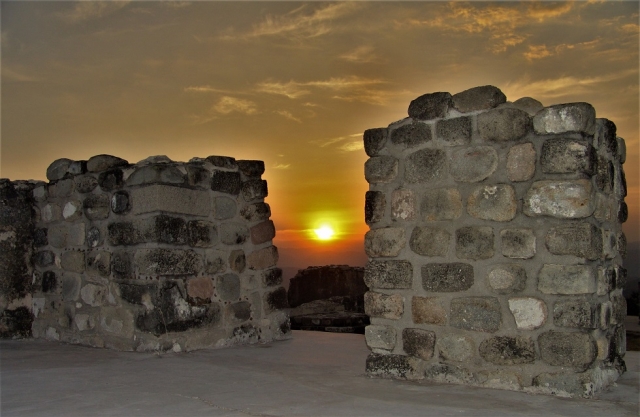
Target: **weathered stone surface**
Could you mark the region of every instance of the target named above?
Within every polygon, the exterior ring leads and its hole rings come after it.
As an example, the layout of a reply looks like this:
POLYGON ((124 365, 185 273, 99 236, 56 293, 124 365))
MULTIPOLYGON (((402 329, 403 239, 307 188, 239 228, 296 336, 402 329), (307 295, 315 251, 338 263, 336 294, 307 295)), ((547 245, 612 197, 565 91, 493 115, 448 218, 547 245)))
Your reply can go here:
POLYGON ((85 268, 85 256, 84 252, 80 251, 66 251, 61 254, 60 259, 60 264, 61 268, 67 271, 73 272, 80 273, 84 272, 85 268))
POLYGON ((170 184, 181 185, 186 182, 186 176, 178 167, 164 163, 158 163, 160 164, 145 165, 138 168, 129 176, 126 182, 129 186, 148 184, 153 184, 157 183, 162 184, 170 184))
POLYGON ((586 333, 548 331, 539 335, 538 340, 538 344, 541 358, 544 362, 554 366, 562 366, 580 368, 588 367, 595 359, 597 351, 595 344, 586 333))
POLYGON ((498 166, 498 156, 496 151, 493 147, 485 146, 472 147, 460 149, 452 152, 450 159, 450 173, 454 180, 461 182, 479 182, 489 177, 494 173, 498 166))
POLYGON ((410 154, 405 161, 405 180, 410 183, 423 183, 443 178, 447 172, 446 154, 443 150, 437 149, 423 149, 410 154))
POLYGON ((456 231, 456 256, 461 259, 470 259, 475 260, 492 258, 494 254, 494 235, 492 227, 479 227, 471 226, 461 228, 456 231))
POLYGON ((215 287, 215 291, 217 295, 221 300, 226 301, 231 301, 238 300, 240 296, 240 292, 241 288, 240 279, 236 274, 229 273, 216 277, 215 287))
POLYGON ((114 213, 119 214, 124 214, 128 212, 131 208, 130 204, 130 200, 128 192, 124 191, 117 191, 112 195, 111 200, 111 209, 114 213))
POLYGON ((271 215, 270 207, 267 203, 261 202, 248 205, 243 208, 240 213, 242 217, 248 221, 252 222, 256 221, 267 220, 271 215))
POLYGON ((412 319, 415 324, 431 324, 445 326, 447 322, 448 315, 444 300, 439 297, 424 297, 414 296, 412 299, 412 319))
POLYGON ((186 225, 187 243, 192 247, 209 247, 214 243, 213 232, 214 231, 213 224, 207 221, 197 220, 191 220, 186 225))
POLYGON ((242 184, 240 174, 239 172, 232 172, 226 171, 214 170, 212 174, 211 189, 218 192, 234 195, 238 195, 240 192, 242 184))
POLYGON ((243 198, 246 202, 263 199, 268 196, 268 186, 266 180, 254 179, 242 183, 241 191, 243 198))
POLYGON ((217 167, 228 169, 237 169, 237 164, 235 158, 231 157, 223 156, 217 156, 213 155, 208 157, 204 160, 217 167))
POLYGON ((561 139, 548 139, 543 143, 540 160, 542 172, 554 174, 571 173, 584 173, 590 175, 593 173, 596 165, 596 155, 594 150, 590 144, 585 141, 559 138, 561 139))
POLYGON ((196 190, 166 185, 154 184, 138 188, 135 188, 130 191, 130 195, 132 204, 132 214, 136 215, 158 211, 181 214, 199 216, 208 216, 211 210, 211 203, 209 193, 205 191, 196 190))
POLYGON ((496 184, 476 187, 469 197, 467 203, 467 210, 470 215, 479 219, 504 222, 512 220, 516 216, 517 210, 517 203, 515 190, 511 185, 505 184, 496 184))
POLYGON ((395 129, 390 132, 390 139, 391 143, 409 148, 417 146, 431 141, 432 137, 431 126, 421 122, 415 122, 403 125, 395 129))
POLYGON ((91 157, 88 161, 86 165, 89 172, 101 172, 111 168, 124 166, 128 165, 128 161, 111 155, 102 154, 91 157))
POLYGON ((526 215, 531 217, 540 216, 549 216, 559 218, 584 218, 590 216, 595 211, 595 200, 593 197, 593 189, 590 180, 560 181, 545 180, 535 182, 526 193, 523 203, 523 210, 526 215))
POLYGON ((74 301, 78 299, 80 294, 81 282, 81 277, 75 274, 64 274, 62 277, 62 296, 64 301, 74 301))
POLYGON ((514 108, 499 108, 482 113, 477 116, 477 128, 481 138, 485 141, 503 142, 508 141, 513 141, 521 138, 527 134, 531 129, 532 125, 531 118, 527 112, 514 108))
POLYGON ((209 274, 214 274, 222 272, 226 270, 227 266, 227 251, 211 250, 207 250, 205 253, 205 272, 209 274))
POLYGON ((509 298, 508 302, 509 308, 515 320, 516 326, 518 330, 533 330, 545 325, 548 314, 547 308, 544 301, 533 297, 515 297, 513 298, 509 298))
MULTIPOLYGON (((122 170, 117 168, 113 168, 99 174, 98 179, 98 183, 102 191, 110 191, 121 188, 124 184, 124 174, 122 170)), ((128 185, 135 185, 128 181, 127 180, 128 185)), ((129 181, 132 179, 133 175, 129 177, 129 181)))
POLYGON ((365 267, 364 278, 364 282, 369 288, 392 289, 411 288, 413 280, 413 271, 411 263, 407 261, 382 261, 370 260, 365 267))
POLYGON ((551 106, 545 108, 536 114, 533 119, 533 125, 536 133, 541 134, 552 134, 568 132, 581 132, 592 136, 595 132, 595 110, 589 103, 570 103, 551 106))
POLYGON ((232 270, 236 272, 241 273, 245 270, 246 264, 246 259, 245 254, 243 250, 237 249, 239 250, 231 250, 229 257, 229 266, 232 270))
POLYGON ((84 213, 87 218, 91 220, 102 220, 108 218, 110 211, 110 200, 108 194, 91 194, 86 197, 83 202, 84 213))
POLYGON ((423 266, 421 270, 422 281, 422 285, 425 290, 431 292, 455 292, 464 291, 470 288, 474 282, 474 273, 472 265, 464 263, 430 263, 423 266))
POLYGON ((274 268, 266 271, 262 275, 262 281, 264 286, 270 287, 280 285, 282 284, 282 273, 283 275, 282 269, 278 268, 274 268))
POLYGON ((74 318, 74 322, 78 330, 81 331, 91 330, 94 329, 96 324, 95 317, 87 314, 76 314, 74 318))
POLYGON ((422 227, 419 226, 414 228, 411 235, 409 244, 412 251, 420 255, 433 257, 436 256, 446 256, 448 252, 451 238, 451 234, 445 229, 437 227, 430 227, 426 226, 422 227))
POLYGON ((601 229, 590 223, 582 222, 577 223, 568 223, 549 229, 546 235, 545 242, 546 246, 550 253, 558 255, 571 255, 592 260, 599 259, 603 254, 603 234, 601 229))
POLYGON ((596 292, 596 281, 595 272, 592 266, 586 265, 566 265, 544 264, 538 275, 538 290, 546 294, 562 294, 566 295, 581 294, 589 294, 596 292))
POLYGON ((80 296, 83 301, 87 304, 91 306, 96 307, 104 305, 108 294, 108 290, 105 286, 101 285, 96 285, 90 283, 82 287, 80 291, 80 296))
POLYGON ((275 311, 284 309, 289 308, 288 300, 287 296, 287 292, 282 286, 272 291, 265 293, 264 305, 265 311, 267 314, 275 311))
POLYGON ((556 301, 553 310, 553 320, 555 325, 559 327, 582 328, 589 329, 593 329, 597 328, 599 324, 597 318, 597 305, 593 305, 587 301, 575 299, 574 299, 556 301))
MULTIPOLYGON (((228 197, 216 197, 214 200, 214 215, 216 219, 223 220, 232 218, 236 215, 237 209, 237 205, 236 201, 228 197)), ((266 203, 255 203, 257 204, 244 207, 248 214, 252 209, 254 210, 265 209, 266 203), (258 205, 262 204, 262 206, 258 205)), ((249 215, 248 221, 258 220, 257 212, 252 215, 249 215)), ((264 212, 261 217, 265 217, 264 212)), ((270 213, 265 216, 268 218, 270 213)), ((266 208, 269 213, 268 206, 266 208)))
POLYGON ((43 250, 45 251, 40 251, 35 253, 34 258, 34 262, 36 266, 41 267, 46 267, 52 265, 55 261, 55 257, 54 253, 48 250, 43 250))
POLYGON ((63 179, 54 183, 50 183, 49 186, 48 193, 50 197, 54 197, 58 198, 63 197, 69 197, 73 193, 74 189, 74 181, 71 179, 63 179))
POLYGON ((371 157, 378 155, 379 151, 383 149, 385 145, 387 134, 387 128, 375 128, 366 130, 363 135, 364 147, 366 154, 371 157))
POLYGON ((114 278, 125 279, 134 278, 134 270, 133 266, 132 257, 130 253, 124 252, 113 252, 111 258, 111 270, 114 278))
POLYGON ((136 251, 134 258, 138 273, 151 276, 162 275, 193 275, 198 273, 202 268, 202 256, 191 250, 169 249, 158 248, 156 249, 140 249, 136 251))
POLYGON ((276 246, 270 246, 265 248, 255 251, 251 253, 247 256, 247 265, 250 269, 254 270, 258 270, 267 269, 276 265, 278 260, 278 252, 276 246))
POLYGON ((439 120, 436 125, 436 136, 437 140, 442 142, 446 145, 451 146, 466 145, 470 143, 472 135, 472 123, 470 117, 460 117, 456 118, 439 120))
POLYGON ((421 202, 420 210, 423 220, 428 221, 453 220, 461 216, 462 212, 462 202, 460 192, 454 188, 440 188, 440 189, 425 190, 424 196, 421 202))
POLYGON ((430 360, 434 355, 436 340, 436 336, 435 332, 421 329, 404 328, 402 332, 403 348, 404 352, 411 356, 413 356, 423 360, 430 360))
POLYGON ((601 150, 607 152, 612 156, 616 157, 618 153, 618 143, 616 133, 617 128, 615 124, 609 120, 604 118, 597 118, 595 121, 595 131, 594 144, 601 150))
POLYGON ((506 167, 507 169, 507 175, 510 181, 518 182, 530 180, 535 173, 537 157, 533 144, 528 142, 523 144, 516 145, 510 148, 507 157, 506 167))
POLYGON ((62 215, 62 211, 59 205, 53 203, 49 203, 42 208, 41 213, 41 218, 43 222, 48 223, 56 221, 61 219, 62 215))
POLYGON ((535 256, 536 252, 536 237, 532 229, 504 229, 500 232, 501 240, 501 248, 503 256, 510 258, 523 259, 529 259, 535 256))
POLYGON ((479 353, 483 359, 496 365, 515 365, 535 362, 536 357, 535 346, 533 340, 528 337, 518 336, 514 337, 506 336, 497 336, 484 340, 479 347, 479 353))
MULTIPOLYGON (((48 190, 46 185, 41 185, 34 187, 32 194, 34 199, 39 202, 45 201, 47 199, 48 195, 48 190)), ((77 183, 76 185, 76 189, 78 189, 77 183)))
POLYGON ((263 161, 257 160, 237 160, 236 162, 239 170, 242 174, 248 177, 260 177, 265 171, 265 165, 263 161))
POLYGON ((276 235, 276 230, 273 221, 269 220, 268 221, 262 222, 254 226, 250 229, 251 242, 256 245, 271 241, 276 235))
POLYGON ((75 200, 66 202, 62 210, 62 215, 65 220, 71 222, 80 219, 82 216, 82 203, 75 200))
POLYGON ((42 292, 47 293, 51 293, 56 291, 58 287, 58 279, 55 272, 51 271, 45 271, 42 275, 42 292))
POLYGON ((451 94, 447 92, 437 92, 435 93, 425 94, 411 101, 408 110, 409 117, 419 120, 428 120, 446 117, 449 110, 453 105, 453 102, 451 94))
POLYGON ((404 228, 395 228, 389 227, 387 228, 376 229, 368 231, 365 235, 365 251, 369 257, 392 257, 397 256, 406 245, 406 240, 404 228))
POLYGON ((241 223, 229 222, 225 222, 220 224, 219 229, 219 234, 221 242, 227 245, 238 245, 242 244, 246 241, 249 236, 249 231, 245 225, 241 223))
POLYGON ((378 156, 372 157, 365 162, 365 179, 370 183, 387 183, 393 180, 397 176, 398 168, 398 160, 391 156, 381 155, 383 156, 378 156))
POLYGON ((472 338, 466 336, 453 334, 446 334, 438 338, 437 343, 437 347, 440 358, 446 361, 450 361, 465 362, 472 358, 476 350, 475 348, 475 344, 472 338))
POLYGON ((35 247, 40 247, 45 246, 49 244, 48 237, 48 229, 46 228, 36 228, 34 231, 33 238, 33 242, 35 247))
POLYGON ((187 183, 191 186, 193 186, 201 188, 206 189, 210 188, 211 180, 211 173, 206 169, 193 163, 191 163, 186 165, 187 175, 187 183))
POLYGON ((615 169, 613 163, 605 157, 601 156, 594 156, 594 158, 597 162, 594 163, 595 167, 594 169, 595 173, 595 182, 597 189, 606 193, 610 193, 614 189, 615 185, 615 169))
POLYGON ((85 234, 85 223, 77 223, 75 224, 56 224, 49 227, 47 236, 46 237, 50 245, 57 248, 65 248, 69 246, 81 246, 84 244, 85 234))
POLYGON ((409 357, 403 355, 370 353, 367 358, 365 367, 367 374, 380 377, 395 378, 409 378, 416 372, 410 361, 409 357))
POLYGON ((623 324, 625 321, 627 309, 627 303, 625 298, 620 290, 616 290, 616 291, 610 294, 610 300, 612 304, 612 313, 611 322, 616 325, 623 324))
POLYGON ((112 333, 118 336, 129 338, 133 337, 133 327, 134 319, 132 311, 115 307, 102 307, 100 310, 100 325, 101 329, 108 333, 112 333))
POLYGON ((396 344, 396 330, 390 326, 369 325, 365 329, 365 338, 367 345, 370 349, 376 349, 393 350, 396 344))
POLYGON ((416 216, 417 206, 415 193, 412 190, 404 189, 393 190, 391 197, 391 214, 393 219, 404 220, 413 220, 416 216))
POLYGON ((233 323, 237 323, 249 320, 251 317, 251 304, 245 300, 240 302, 234 303, 227 306, 227 320, 233 323))
POLYGON ((98 185, 98 180, 94 176, 90 175, 79 175, 72 178, 75 184, 75 188, 78 192, 83 193, 88 193, 94 190, 98 185))
POLYGON ((523 97, 511 103, 514 107, 527 112, 529 115, 533 116, 545 107, 539 101, 534 99, 530 97, 523 97))
POLYGON ((527 278, 526 272, 522 266, 515 264, 502 264, 494 267, 487 275, 487 280, 490 288, 500 294, 508 294, 522 291, 525 287, 527 278))
POLYGON ((404 298, 398 294, 388 295, 371 291, 364 294, 365 312, 370 316, 396 320, 401 318, 404 312, 404 298))
POLYGON ((616 138, 618 153, 618 161, 623 165, 626 161, 627 151, 626 147, 626 143, 624 139, 620 137, 616 138))
POLYGON ((111 263, 111 253, 107 251, 93 251, 87 253, 86 258, 86 272, 91 275, 95 275, 99 276, 108 277, 111 273, 110 269, 111 263))
POLYGON ((482 110, 492 109, 505 102, 506 102, 506 97, 499 88, 489 85, 472 88, 453 95, 453 107, 457 110, 463 113, 482 110))
POLYGON ((377 191, 367 191, 365 195, 365 222, 369 224, 378 222, 383 219, 385 210, 386 201, 384 193, 377 191))
POLYGON ((450 326, 462 329, 469 330, 487 332, 491 333, 496 331, 500 328, 502 321, 501 309, 499 299, 492 297, 463 297, 451 300, 450 315, 450 326))
POLYGON ((61 158, 52 162, 47 169, 46 174, 48 181, 55 181, 59 180, 63 178, 67 175, 68 169, 70 165, 73 161, 69 159, 65 158, 61 158))

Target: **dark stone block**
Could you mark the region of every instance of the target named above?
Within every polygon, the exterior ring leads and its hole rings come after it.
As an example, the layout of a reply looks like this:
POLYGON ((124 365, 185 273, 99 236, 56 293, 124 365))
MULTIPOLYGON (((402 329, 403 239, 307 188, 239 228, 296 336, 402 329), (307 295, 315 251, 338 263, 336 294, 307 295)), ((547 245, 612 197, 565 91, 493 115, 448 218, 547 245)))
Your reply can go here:
POLYGON ((494 86, 487 85, 472 88, 453 95, 452 99, 454 108, 463 113, 494 108, 501 104, 506 102, 506 97, 501 90, 494 86))
POLYGON ((250 181, 243 182, 241 187, 242 195, 245 201, 249 202, 253 200, 259 199, 263 199, 268 196, 268 186, 266 180, 248 180, 250 181))
POLYGON ((94 248, 98 246, 101 245, 102 241, 102 235, 101 230, 97 227, 91 227, 88 231, 87 229, 86 238, 87 247, 94 248))
POLYGON ((110 223, 108 226, 108 239, 110 244, 115 246, 124 245, 135 245, 144 241, 143 237, 136 229, 132 222, 120 222, 116 223, 110 223))
POLYGON ((120 169, 110 169, 110 170, 100 173, 98 179, 98 183, 103 191, 111 191, 115 189, 121 188, 124 183, 123 176, 123 171, 120 169))
POLYGON ((87 196, 83 202, 84 213, 89 220, 100 220, 107 219, 109 215, 110 209, 110 200, 108 194, 92 194, 87 196))
POLYGON ((437 92, 423 95, 411 101, 408 110, 408 114, 411 118, 419 120, 428 120, 446 117, 449 109, 453 106, 453 102, 451 94, 447 92, 437 92))
POLYGON ((446 173, 446 155, 445 151, 438 149, 424 149, 415 152, 408 156, 405 163, 405 179, 410 183, 423 183, 442 178, 446 173))
POLYGON ((282 287, 266 294, 265 300, 266 302, 265 310, 269 312, 289 308, 289 305, 287 295, 287 291, 282 287))
POLYGON ((404 328, 402 332, 403 350, 409 355, 425 360, 429 360, 433 357, 435 348, 436 338, 435 332, 419 329, 404 328))
POLYGON ((146 298, 150 301, 157 296, 158 286, 156 283, 148 284, 134 284, 119 282, 117 284, 120 291, 120 295, 122 299, 131 304, 143 305, 144 300, 142 299, 146 298))
POLYGON ((445 142, 448 145, 454 146, 455 145, 466 145, 470 143, 472 134, 472 125, 470 117, 457 117, 459 118, 448 119, 444 119, 437 122, 436 127, 436 138, 441 141, 445 142))
POLYGON ((244 251, 240 249, 230 251, 229 260, 229 267, 234 271, 239 273, 243 272, 246 266, 246 257, 244 251))
POLYGON ((586 301, 578 300, 562 300, 555 302, 553 310, 553 316, 554 326, 563 327, 593 329, 598 328, 597 315, 597 306, 586 301))
POLYGON ((260 177, 265 171, 265 165, 263 161, 257 160, 238 160, 236 162, 241 173, 248 177, 260 177))
POLYGON ((207 187, 210 185, 211 177, 211 173, 206 169, 202 167, 195 164, 187 164, 186 168, 187 170, 187 181, 190 186, 200 186, 207 187))
POLYGON ((484 340, 479 347, 479 352, 482 358, 487 361, 497 365, 515 365, 535 362, 536 357, 536 352, 533 340, 527 337, 517 336, 518 337, 501 336, 497 336, 484 340))
POLYGON ((609 192, 614 189, 615 179, 615 169, 613 163, 605 157, 599 156, 598 155, 595 170, 595 183, 598 189, 602 191, 609 192))
POLYGON ((230 301, 237 300, 240 296, 240 280, 238 276, 234 274, 230 273, 216 277, 215 289, 219 298, 224 301, 230 301))
POLYGON ((179 245, 187 244, 187 235, 188 235, 186 222, 182 218, 172 217, 164 215, 155 217, 155 227, 151 234, 156 238, 158 242, 179 245))
POLYGON ((202 268, 202 256, 192 250, 170 249, 159 248, 155 249, 141 249, 137 250, 134 260, 140 274, 149 275, 194 275, 200 272, 202 268))
POLYGON ((110 275, 111 253, 106 251, 98 251, 96 252, 88 252, 86 256, 86 266, 88 271, 92 271, 104 277, 108 277, 110 275))
POLYGON ((553 366, 557 366, 581 368, 586 368, 596 359, 597 349, 595 344, 586 333, 548 331, 539 335, 538 339, 538 343, 541 359, 545 362, 553 366))
POLYGON ((55 272, 51 271, 45 271, 42 276, 42 291, 45 293, 51 293, 56 291, 58 285, 58 281, 55 272))
POLYGON ((211 246, 212 242, 211 233, 213 226, 210 222, 199 220, 192 220, 187 223, 187 232, 188 236, 187 239, 189 246, 194 247, 204 247, 211 246))
POLYGON ((370 260, 366 266, 364 276, 364 282, 369 288, 386 289, 392 289, 411 288, 413 280, 413 271, 411 263, 407 261, 380 261, 370 260))
POLYGON ((263 284, 268 287, 279 285, 282 283, 282 269, 278 268, 275 268, 264 271, 263 276, 263 284))
POLYGON ((230 309, 234 319, 236 320, 243 321, 249 320, 251 317, 251 306, 249 302, 244 301, 236 303, 230 305, 230 309))
POLYGON ((257 341, 260 338, 259 331, 256 327, 250 324, 244 324, 240 326, 233 329, 232 335, 233 339, 240 343, 248 343, 257 341))
POLYGON ((113 274, 114 278, 125 279, 134 278, 134 273, 132 260, 131 255, 126 252, 114 252, 111 257, 111 270, 113 274))
POLYGON ((546 246, 550 253, 558 255, 571 255, 592 260, 597 260, 602 256, 603 248, 603 235, 601 229, 589 223, 571 223, 552 228, 548 232, 545 240, 546 246))
POLYGON ((124 214, 128 212, 131 208, 130 204, 130 200, 128 192, 124 191, 118 191, 113 194, 111 201, 111 209, 114 213, 119 214, 124 214))
POLYGON ((366 154, 371 157, 378 155, 379 151, 383 149, 385 145, 388 130, 385 128, 375 128, 366 130, 363 135, 364 147, 366 154))
POLYGON ((208 156, 205 160, 213 165, 217 167, 228 169, 236 169, 237 167, 235 158, 223 156, 208 156))
POLYGON ((543 143, 540 159, 542 170, 545 173, 559 174, 564 173, 583 173, 590 175, 594 172, 597 162, 597 157, 595 152, 591 145, 584 141, 569 139, 548 139, 543 143))
POLYGON ((464 297, 451 300, 450 326, 458 328, 468 330, 487 332, 493 333, 499 329, 502 322, 501 308, 499 300, 494 297, 464 297))
POLYGON ((431 127, 425 123, 417 122, 403 125, 394 130, 391 130, 390 139, 393 144, 402 145, 408 148, 414 147, 428 142, 432 140, 432 136, 431 127))
POLYGON ((596 132, 598 139, 599 145, 611 153, 612 156, 616 156, 618 151, 617 136, 617 129, 615 124, 609 120, 602 118, 597 118, 596 121, 596 132))
POLYGON ((34 232, 34 246, 36 247, 40 247, 48 245, 48 229, 46 228, 37 228, 34 232))
POLYGON ((34 319, 34 317, 27 307, 19 307, 14 310, 3 310, 0 314, 0 338, 30 338, 32 334, 31 330, 34 319))
POLYGON ((117 167, 128 166, 128 161, 115 156, 103 154, 91 157, 87 162, 87 170, 90 172, 99 172, 104 171, 110 168, 117 167))
POLYGON ((616 266, 615 271, 614 280, 616 289, 624 289, 627 283, 628 277, 628 273, 627 269, 621 266, 616 266))
POLYGON ((369 158, 365 163, 365 178, 368 183, 387 183, 392 181, 397 176, 398 168, 398 160, 392 156, 386 155, 382 155, 369 158))
POLYGON ((242 184, 240 174, 239 172, 214 171, 212 175, 211 184, 211 190, 233 195, 238 195, 240 192, 242 184))
POLYGON ((464 227, 456 230, 456 254, 458 258, 475 260, 492 258, 494 254, 494 235, 492 227, 464 227))
POLYGON ((74 177, 75 188, 78 192, 83 193, 88 193, 94 190, 98 185, 98 180, 94 176, 90 175, 83 175, 74 177))
POLYGON ((44 251, 36 252, 34 256, 34 262, 36 266, 41 267, 46 267, 54 264, 55 260, 55 256, 53 252, 46 250, 44 251))
POLYGON ((396 378, 406 378, 408 374, 412 373, 413 369, 407 356, 390 354, 387 355, 372 353, 367 358, 365 367, 368 374, 381 377, 396 378))
POLYGON ((455 292, 464 291, 470 288, 474 282, 474 271, 472 265, 464 263, 430 263, 423 266, 421 271, 423 288, 429 292, 455 292))
POLYGON ((628 219, 628 207, 626 203, 627 202, 622 201, 620 204, 619 209, 617 215, 618 221, 621 223, 625 223, 628 219))
POLYGON ((377 222, 383 219, 384 215, 386 202, 384 193, 379 191, 367 191, 365 195, 365 222, 368 224, 377 222))
POLYGON ((513 141, 521 138, 531 131, 533 127, 532 119, 527 112, 514 108, 499 108, 482 113, 477 116, 477 128, 481 138, 486 141, 502 142, 509 141, 513 141))
POLYGON ((268 204, 263 202, 259 202, 247 206, 242 209, 240 213, 242 217, 251 222, 265 220, 269 218, 271 214, 270 208, 268 204))

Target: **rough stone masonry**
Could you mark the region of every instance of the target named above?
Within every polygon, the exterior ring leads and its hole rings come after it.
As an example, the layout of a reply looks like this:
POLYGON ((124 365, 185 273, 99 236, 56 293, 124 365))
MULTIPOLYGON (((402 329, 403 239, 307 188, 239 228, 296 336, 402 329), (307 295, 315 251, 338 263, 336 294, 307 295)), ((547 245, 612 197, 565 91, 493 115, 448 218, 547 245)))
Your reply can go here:
POLYGON ((264 169, 264 162, 217 156, 194 158, 187 163, 175 162, 164 156, 151 157, 134 164, 110 155, 97 155, 86 161, 56 160, 47 169, 48 183, 3 180, 0 186, 2 201, 0 223, 1 266, 0 333, 4 336, 27 336, 123 350, 189 350, 288 338, 290 333, 286 290, 282 286, 282 271, 276 267, 279 253, 271 241, 276 234, 269 207, 264 200, 268 193, 266 181, 261 179, 264 169))
POLYGON ((382 128, 371 129, 364 132, 364 147, 369 158, 365 164, 365 177, 370 185, 365 201, 365 219, 371 230, 365 235, 365 250, 369 257, 364 279, 370 290, 365 296, 365 309, 372 319, 366 330, 366 343, 371 350, 365 370, 373 376, 427 380, 568 396, 589 396, 612 385, 624 369, 626 304, 621 292, 627 275, 622 265, 627 243, 620 225, 628 219, 624 171, 625 145, 611 120, 596 118, 595 109, 588 103, 571 103, 544 107, 531 97, 509 102, 497 87, 481 86, 452 95, 445 92, 426 94, 413 100, 408 109, 409 117, 382 128))

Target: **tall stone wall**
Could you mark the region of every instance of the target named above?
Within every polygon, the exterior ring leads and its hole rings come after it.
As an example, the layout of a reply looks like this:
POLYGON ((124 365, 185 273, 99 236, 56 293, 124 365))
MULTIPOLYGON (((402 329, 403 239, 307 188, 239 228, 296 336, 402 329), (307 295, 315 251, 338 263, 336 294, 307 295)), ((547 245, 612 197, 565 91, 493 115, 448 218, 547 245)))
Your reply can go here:
POLYGON ((627 275, 622 263, 627 244, 620 224, 627 220, 626 187, 622 165, 625 160, 624 140, 617 137, 615 125, 609 120, 596 118, 594 107, 584 102, 545 107, 530 97, 510 103, 497 87, 483 86, 453 95, 441 92, 423 95, 410 103, 407 118, 385 127, 365 131, 364 146, 369 158, 365 165, 365 176, 370 185, 365 204, 365 219, 371 228, 365 238, 365 249, 370 259, 365 271, 365 281, 371 290, 365 296, 365 311, 372 317, 365 339, 371 351, 365 369, 373 376, 417 379, 584 397, 611 385, 624 370, 626 304, 621 292, 627 275))
POLYGON ((277 248, 272 245, 275 229, 266 203, 267 183, 260 178, 264 171, 264 162, 216 156, 194 158, 187 163, 175 162, 164 156, 151 157, 132 165, 121 158, 100 154, 86 161, 55 160, 46 171, 49 183, 37 185, 32 191, 36 216, 33 237, 34 249, 33 337, 126 350, 185 350, 288 338, 287 293, 281 285, 282 273, 276 266, 278 258, 277 248))

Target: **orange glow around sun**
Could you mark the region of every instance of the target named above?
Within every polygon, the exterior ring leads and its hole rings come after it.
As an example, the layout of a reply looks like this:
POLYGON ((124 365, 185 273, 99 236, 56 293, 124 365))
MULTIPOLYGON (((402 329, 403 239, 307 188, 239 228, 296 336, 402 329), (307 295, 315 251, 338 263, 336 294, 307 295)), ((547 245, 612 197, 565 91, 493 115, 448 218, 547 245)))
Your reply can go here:
POLYGON ((322 225, 322 226, 314 230, 315 236, 316 234, 317 239, 322 240, 330 240, 334 238, 335 234, 335 233, 332 227, 328 225, 322 225))

